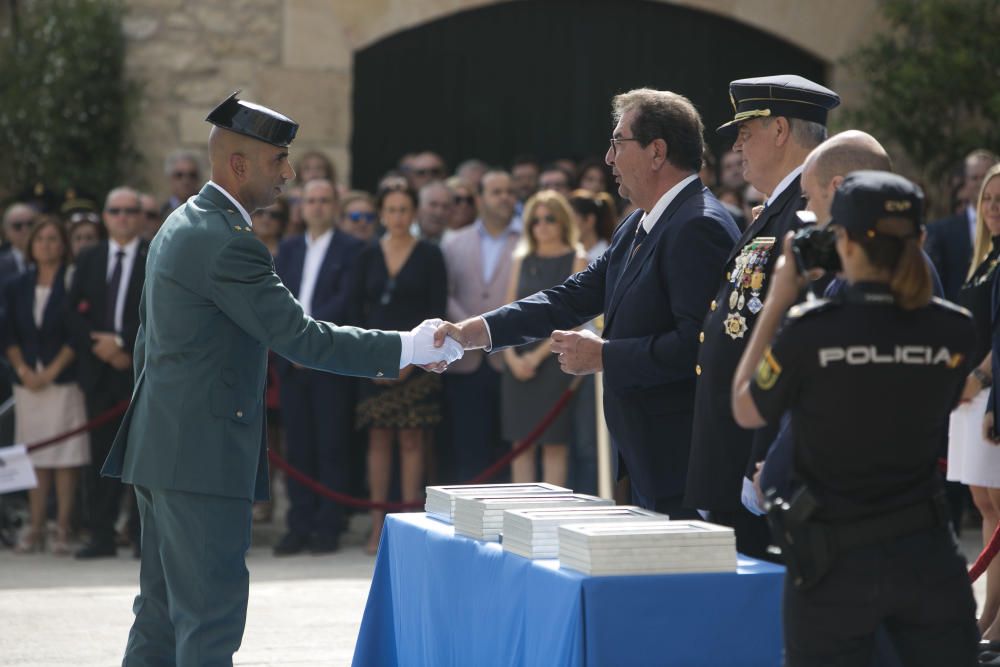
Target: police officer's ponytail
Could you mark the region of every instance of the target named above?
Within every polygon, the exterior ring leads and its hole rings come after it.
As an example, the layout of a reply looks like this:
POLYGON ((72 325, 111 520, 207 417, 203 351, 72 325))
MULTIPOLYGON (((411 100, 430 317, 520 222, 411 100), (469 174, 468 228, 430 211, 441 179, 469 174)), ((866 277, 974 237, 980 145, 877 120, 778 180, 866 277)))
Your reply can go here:
POLYGON ((886 218, 878 221, 873 230, 857 234, 849 233, 852 239, 860 245, 873 267, 891 270, 890 288, 898 306, 908 310, 924 307, 929 303, 933 293, 933 285, 928 265, 921 251, 919 232, 914 231, 913 223, 909 219, 895 218, 886 218))

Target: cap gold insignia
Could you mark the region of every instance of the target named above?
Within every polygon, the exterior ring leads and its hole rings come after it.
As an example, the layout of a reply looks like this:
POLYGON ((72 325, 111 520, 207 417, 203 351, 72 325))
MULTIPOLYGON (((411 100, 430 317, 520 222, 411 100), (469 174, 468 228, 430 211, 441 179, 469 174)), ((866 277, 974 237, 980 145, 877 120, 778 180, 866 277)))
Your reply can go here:
POLYGON ((743 337, 748 329, 747 323, 745 318, 737 312, 731 312, 724 321, 723 326, 726 334, 730 336, 734 340, 743 337))
POLYGON ((762 359, 757 368, 755 376, 755 381, 759 388, 766 391, 771 389, 776 383, 782 371, 780 364, 774 358, 770 348, 767 348, 762 359))
POLYGON ((909 210, 912 206, 912 202, 908 200, 886 200, 884 207, 886 212, 900 212, 909 210))

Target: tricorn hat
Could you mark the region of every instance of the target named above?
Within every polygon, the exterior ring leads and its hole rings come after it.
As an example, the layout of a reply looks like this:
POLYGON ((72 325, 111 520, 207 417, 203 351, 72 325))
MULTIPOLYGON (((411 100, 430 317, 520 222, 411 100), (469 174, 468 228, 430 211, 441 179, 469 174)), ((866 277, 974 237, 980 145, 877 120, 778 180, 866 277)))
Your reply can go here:
POLYGON ((228 130, 277 146, 286 147, 293 141, 299 126, 295 121, 266 107, 238 99, 237 95, 242 91, 237 90, 208 114, 206 121, 218 127, 228 130))
POLYGON ((782 116, 788 118, 797 118, 826 125, 828 111, 840 105, 840 96, 833 91, 798 75, 778 75, 772 76, 735 80, 729 83, 730 97, 734 112, 734 119, 716 128, 720 134, 734 135, 740 123, 754 118, 782 116))

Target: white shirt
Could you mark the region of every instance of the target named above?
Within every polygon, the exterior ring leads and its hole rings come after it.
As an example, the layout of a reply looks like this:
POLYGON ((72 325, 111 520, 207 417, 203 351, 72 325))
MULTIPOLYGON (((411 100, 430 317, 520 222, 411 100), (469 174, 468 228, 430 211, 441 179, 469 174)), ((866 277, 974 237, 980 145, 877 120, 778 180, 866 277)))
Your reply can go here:
POLYGON ((140 239, 137 237, 124 246, 122 246, 112 239, 108 239, 108 258, 106 272, 106 282, 110 283, 116 262, 118 252, 123 251, 121 276, 115 303, 114 320, 114 331, 120 334, 123 330, 123 315, 128 287, 138 250, 140 239))
POLYGON ((651 232, 657 221, 676 196, 688 185, 699 177, 696 172, 682 180, 665 192, 649 212, 644 212, 640 222, 647 233, 651 232))
POLYGON ((313 240, 310 233, 305 234, 306 251, 304 260, 302 277, 299 290, 298 299, 306 315, 312 317, 312 299, 318 277, 322 264, 330 245, 334 232, 332 228, 313 240))
POLYGON ((220 186, 209 179, 208 184, 220 191, 237 209, 243 218, 247 225, 252 227, 251 217, 245 209, 230 193, 220 186))
POLYGON ((765 201, 764 206, 768 206, 773 201, 791 184, 791 182, 801 174, 804 166, 800 165, 787 174, 779 183, 765 201))

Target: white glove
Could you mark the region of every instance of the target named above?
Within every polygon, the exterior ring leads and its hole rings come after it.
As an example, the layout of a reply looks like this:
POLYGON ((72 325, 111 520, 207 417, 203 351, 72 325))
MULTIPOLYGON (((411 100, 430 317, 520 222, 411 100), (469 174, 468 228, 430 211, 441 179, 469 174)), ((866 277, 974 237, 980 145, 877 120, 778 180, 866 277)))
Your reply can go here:
POLYGON ((765 510, 759 505, 756 490, 752 481, 745 476, 742 477, 743 482, 742 486, 741 497, 742 503, 746 509, 755 515, 760 516, 766 514, 765 510))
POLYGON ((417 365, 424 365, 437 363, 444 361, 450 364, 462 358, 464 351, 461 345, 455 340, 449 336, 441 347, 434 347, 434 334, 443 321, 436 318, 424 321, 410 332, 412 336, 413 344, 411 363, 417 365))

